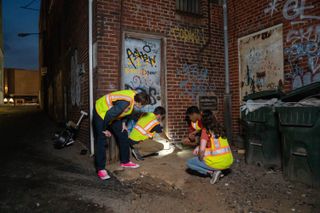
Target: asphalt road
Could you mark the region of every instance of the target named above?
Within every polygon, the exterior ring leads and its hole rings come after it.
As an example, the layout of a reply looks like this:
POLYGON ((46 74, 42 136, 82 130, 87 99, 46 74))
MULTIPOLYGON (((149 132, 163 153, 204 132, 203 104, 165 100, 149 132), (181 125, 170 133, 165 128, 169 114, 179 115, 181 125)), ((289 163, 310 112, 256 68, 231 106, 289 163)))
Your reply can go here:
POLYGON ((53 148, 50 140, 52 133, 56 128, 54 123, 47 117, 45 113, 34 107, 18 107, 14 108, 0 107, 0 131, 1 139, 0 160, 1 164, 0 171, 0 212, 69 212, 113 212, 119 200, 126 200, 129 191, 124 187, 114 178, 106 183, 99 181, 95 175, 93 168, 88 160, 89 156, 80 156, 76 151, 64 150, 58 151, 53 148), (82 162, 89 162, 88 165, 82 162))

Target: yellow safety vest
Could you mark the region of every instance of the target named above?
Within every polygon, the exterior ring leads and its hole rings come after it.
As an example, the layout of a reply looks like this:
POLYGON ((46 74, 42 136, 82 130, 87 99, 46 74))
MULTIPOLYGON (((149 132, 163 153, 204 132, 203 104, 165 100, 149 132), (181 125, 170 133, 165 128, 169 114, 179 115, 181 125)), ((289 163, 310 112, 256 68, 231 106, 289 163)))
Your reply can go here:
POLYGON ((207 146, 205 152, 204 162, 211 168, 221 170, 229 168, 232 165, 233 161, 233 156, 227 140, 227 139, 221 137, 217 138, 214 137, 214 136, 210 136, 210 141, 207 141, 207 146))
POLYGON ((152 133, 151 131, 155 126, 160 124, 160 123, 157 119, 156 115, 153 113, 148 113, 139 118, 139 119, 135 126, 131 132, 129 136, 130 139, 134 141, 142 141, 151 138, 155 135, 155 132, 152 133))
POLYGON ((191 124, 192 126, 196 131, 200 131, 202 129, 199 125, 199 121, 197 120, 196 122, 192 122, 191 120, 191 124))
POLYGON ((124 112, 117 117, 120 118, 121 118, 131 114, 133 110, 134 104, 134 97, 136 94, 136 92, 132 90, 120 90, 122 91, 118 91, 110 93, 102 97, 97 100, 95 105, 96 111, 101 118, 104 119, 107 112, 112 106, 113 108, 113 103, 116 101, 126 101, 130 103, 126 110, 124 110, 124 112))

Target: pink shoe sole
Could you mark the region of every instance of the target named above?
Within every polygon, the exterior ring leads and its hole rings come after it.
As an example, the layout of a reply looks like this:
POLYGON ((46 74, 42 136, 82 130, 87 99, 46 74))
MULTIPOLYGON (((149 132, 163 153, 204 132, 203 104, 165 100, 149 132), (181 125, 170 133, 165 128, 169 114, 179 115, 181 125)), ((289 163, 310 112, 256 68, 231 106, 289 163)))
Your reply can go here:
POLYGON ((112 178, 108 175, 104 176, 101 176, 103 177, 97 176, 102 180, 106 180, 112 178))
POLYGON ((129 168, 133 169, 141 167, 140 166, 140 165, 132 163, 129 163, 125 164, 120 164, 121 167, 125 168, 129 168))
POLYGON ((102 180, 106 180, 111 178, 108 174, 106 170, 102 170, 98 171, 98 177, 102 180))

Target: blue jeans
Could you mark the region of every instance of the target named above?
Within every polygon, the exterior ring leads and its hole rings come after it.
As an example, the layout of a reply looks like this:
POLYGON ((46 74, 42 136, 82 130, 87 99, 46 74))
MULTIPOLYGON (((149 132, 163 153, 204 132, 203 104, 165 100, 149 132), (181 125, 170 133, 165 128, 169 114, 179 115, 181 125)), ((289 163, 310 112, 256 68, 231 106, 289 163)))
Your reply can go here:
POLYGON ((189 159, 187 162, 187 164, 188 168, 196 171, 200 173, 205 175, 209 173, 207 172, 211 172, 215 170, 214 169, 206 165, 204 161, 200 161, 198 157, 196 157, 189 159))
MULTIPOLYGON (((97 171, 100 170, 105 169, 106 163, 106 146, 107 140, 106 136, 101 132, 104 131, 104 122, 101 118, 97 113, 95 109, 93 111, 93 125, 94 129, 95 149, 95 164, 97 171)), ((120 158, 120 162, 123 163, 128 163, 130 160, 130 142, 128 137, 128 133, 126 131, 122 132, 122 120, 115 120, 112 124, 108 126, 108 130, 110 130, 115 137, 117 143, 119 147, 120 158)))

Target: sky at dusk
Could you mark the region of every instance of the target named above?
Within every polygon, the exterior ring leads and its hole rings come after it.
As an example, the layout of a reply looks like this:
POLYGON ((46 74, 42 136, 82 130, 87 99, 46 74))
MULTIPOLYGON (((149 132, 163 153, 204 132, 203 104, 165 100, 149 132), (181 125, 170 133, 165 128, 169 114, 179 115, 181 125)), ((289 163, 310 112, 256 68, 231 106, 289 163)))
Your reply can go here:
POLYGON ((4 64, 5 68, 13 68, 34 69, 38 69, 38 35, 33 35, 25 37, 18 37, 17 33, 34 33, 38 32, 39 13, 40 3, 41 0, 2 0, 3 19, 4 49, 4 64), (23 9, 24 6, 29 6, 27 7, 32 9, 23 9))

